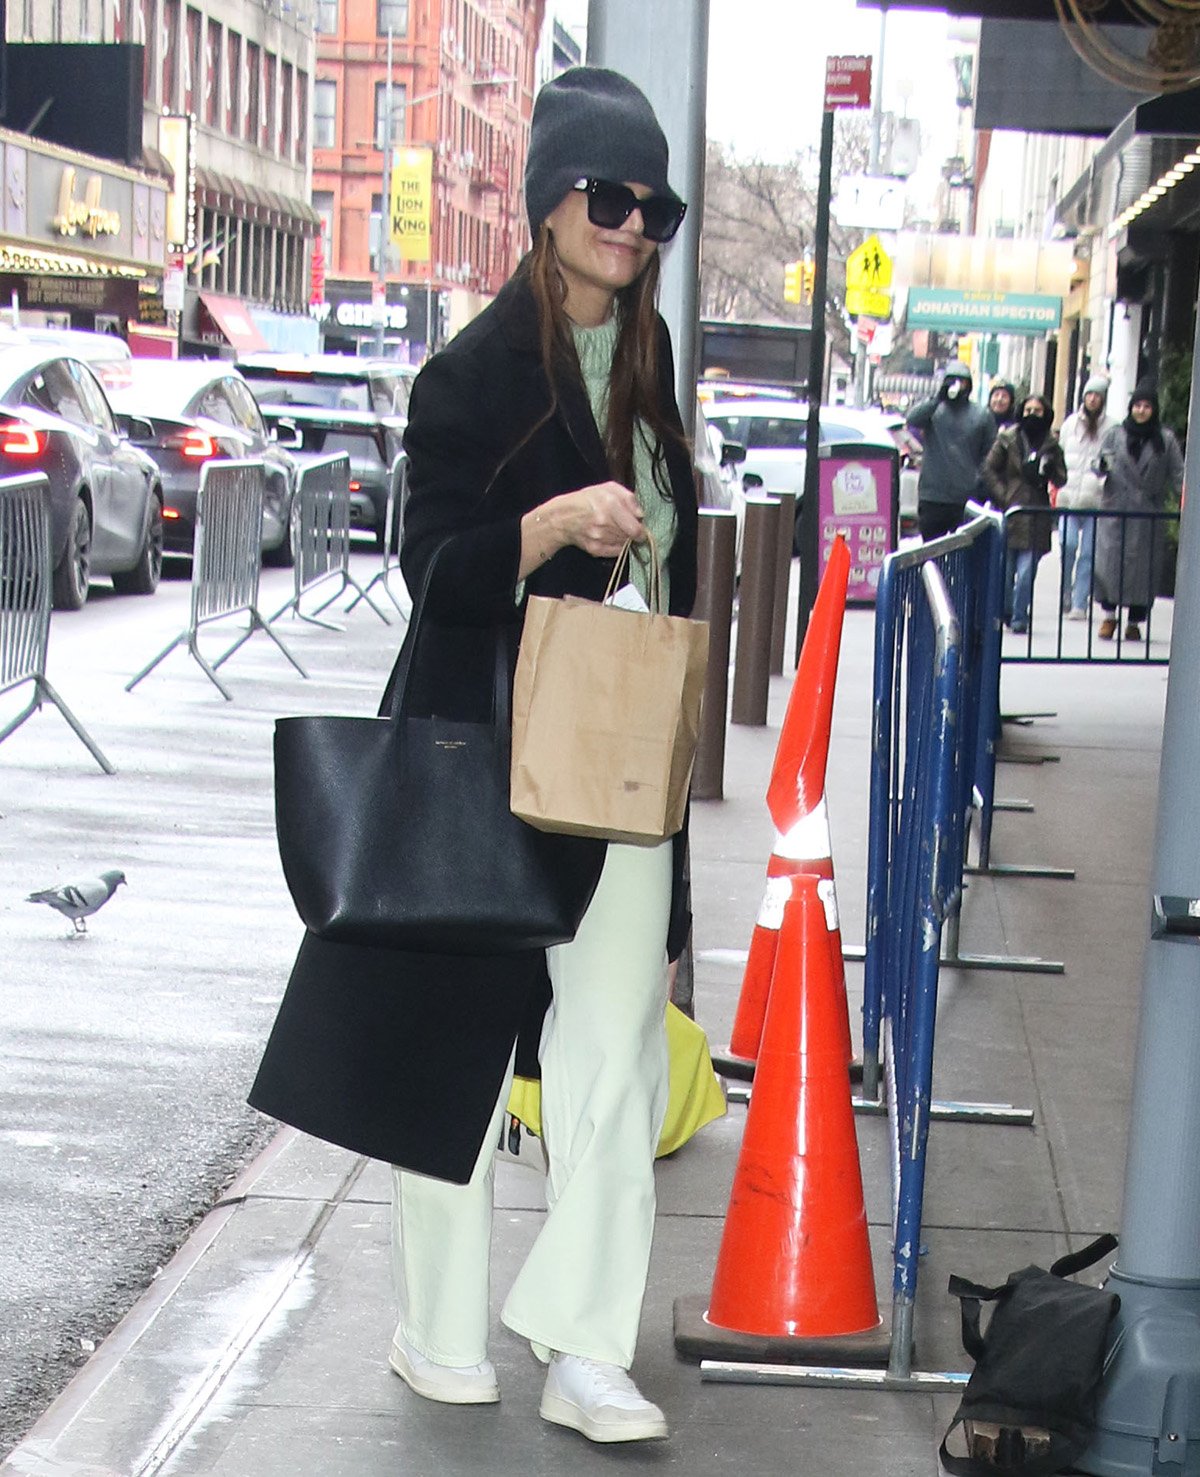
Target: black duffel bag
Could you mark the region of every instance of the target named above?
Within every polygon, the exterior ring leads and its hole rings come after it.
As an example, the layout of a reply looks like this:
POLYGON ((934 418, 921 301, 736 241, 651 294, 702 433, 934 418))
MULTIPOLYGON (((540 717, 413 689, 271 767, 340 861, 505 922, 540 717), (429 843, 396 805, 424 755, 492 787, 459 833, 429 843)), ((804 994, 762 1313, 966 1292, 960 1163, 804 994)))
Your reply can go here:
POLYGON ((939 1453, 945 1471, 955 1477, 1048 1477, 1069 1467, 1090 1442, 1110 1325, 1120 1305, 1117 1294, 1065 1280, 1114 1251, 1117 1238, 1106 1234, 1078 1252, 1059 1258, 1048 1271, 1034 1265, 1012 1274, 1002 1286, 986 1287, 952 1275, 948 1291, 961 1299, 963 1344, 976 1365, 939 1453), (948 1452, 949 1437, 962 1425, 968 1454, 959 1457, 948 1452), (981 1304, 996 1303, 985 1331, 981 1331, 981 1304))

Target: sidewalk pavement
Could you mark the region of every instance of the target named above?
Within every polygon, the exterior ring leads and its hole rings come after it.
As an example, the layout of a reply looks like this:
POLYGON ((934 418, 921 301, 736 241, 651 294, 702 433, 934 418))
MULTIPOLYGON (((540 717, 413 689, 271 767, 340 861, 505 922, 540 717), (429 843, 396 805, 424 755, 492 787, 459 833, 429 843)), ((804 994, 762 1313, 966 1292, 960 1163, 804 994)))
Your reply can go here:
MULTIPOLYGON (((699 1474, 801 1471, 832 1477, 875 1471, 894 1477, 931 1475, 955 1397, 702 1383, 697 1368, 676 1358, 672 1342, 673 1299, 709 1289, 745 1112, 737 1106, 659 1168, 658 1229, 634 1377, 668 1414, 670 1441, 605 1449, 537 1418, 543 1369, 497 1319, 492 1348, 503 1391, 499 1406, 462 1409, 420 1401, 387 1369, 386 1356, 394 1321, 388 1254, 388 1170, 285 1129, 208 1215, 159 1278, 0 1468, 0 1477, 353 1477, 678 1470, 699 1474)), ((1076 881, 971 877, 963 912, 961 951, 1063 958, 1065 976, 942 970, 934 1095, 1033 1108, 1035 1128, 936 1122, 931 1129, 914 1368, 967 1369, 948 1274, 995 1282, 1032 1260, 1042 1264, 1103 1230, 1118 1228, 1166 669, 1006 668, 1002 707, 1055 713, 1005 730, 1005 749, 1034 763, 1001 765, 997 794, 1032 799, 1035 811, 996 815, 993 862, 1038 861, 1077 867, 1076 881)), ((694 806, 692 833, 697 1015, 715 1046, 727 1041, 773 833, 762 800, 791 678, 773 678, 767 727, 729 729, 724 800, 694 806)), ((844 940, 863 939, 873 616, 868 610, 847 614, 828 786, 844 940)), ((499 1165, 493 1260, 497 1306, 541 1220, 541 1178, 520 1165, 499 1165)), ((888 1131, 883 1119, 859 1118, 858 1128, 881 1312, 890 1314, 888 1131)), ((847 966, 852 1018, 858 1020, 862 966, 847 966)))

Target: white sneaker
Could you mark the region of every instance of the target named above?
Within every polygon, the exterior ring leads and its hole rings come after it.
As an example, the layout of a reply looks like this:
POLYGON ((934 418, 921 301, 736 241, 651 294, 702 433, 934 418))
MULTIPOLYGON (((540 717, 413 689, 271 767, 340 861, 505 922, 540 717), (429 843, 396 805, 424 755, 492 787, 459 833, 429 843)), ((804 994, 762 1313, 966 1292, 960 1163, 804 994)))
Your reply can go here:
POLYGON ((666 1438, 668 1430, 663 1411, 642 1396, 626 1371, 618 1366, 568 1354, 556 1353, 551 1358, 539 1412, 545 1420, 577 1430, 593 1442, 616 1442, 666 1438))
POLYGON ((392 1342, 389 1358, 390 1368, 404 1380, 413 1391, 427 1399, 453 1404, 473 1404, 496 1403, 500 1398, 495 1368, 490 1360, 471 1366, 453 1366, 438 1364, 426 1358, 408 1343, 398 1328, 392 1342))
POLYGON ((1085 621, 1088 616, 1087 609, 1073 608, 1069 612, 1067 618, 1072 621, 1085 621))

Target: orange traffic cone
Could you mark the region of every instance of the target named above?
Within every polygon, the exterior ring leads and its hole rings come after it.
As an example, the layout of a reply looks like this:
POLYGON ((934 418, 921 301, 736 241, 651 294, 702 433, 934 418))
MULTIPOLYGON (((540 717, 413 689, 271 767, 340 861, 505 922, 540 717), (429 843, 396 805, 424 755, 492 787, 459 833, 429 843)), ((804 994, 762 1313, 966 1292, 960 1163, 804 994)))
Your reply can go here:
POLYGON ((830 962, 825 921, 815 878, 797 877, 784 912, 761 1049, 710 1299, 678 1299, 675 1310, 675 1344, 684 1356, 862 1363, 886 1362, 889 1350, 876 1299, 853 1112, 843 1050, 837 985, 830 962))
POLYGON ((728 1050, 732 1065, 753 1063, 758 1057, 784 906, 792 895, 791 879, 801 875, 819 879, 827 917, 830 949, 841 998, 846 1063, 852 1058, 850 1029, 825 788, 835 686, 850 563, 848 547, 840 536, 835 540, 810 619, 777 748, 766 800, 777 830, 767 869, 767 885, 753 932, 728 1050))
POLYGON ((849 1083, 846 1073, 835 980, 830 969, 824 914, 813 878, 796 878, 793 898, 786 906, 763 1040, 709 1306, 709 1320, 720 1326, 761 1335, 827 1336, 862 1332, 879 1324, 849 1083))

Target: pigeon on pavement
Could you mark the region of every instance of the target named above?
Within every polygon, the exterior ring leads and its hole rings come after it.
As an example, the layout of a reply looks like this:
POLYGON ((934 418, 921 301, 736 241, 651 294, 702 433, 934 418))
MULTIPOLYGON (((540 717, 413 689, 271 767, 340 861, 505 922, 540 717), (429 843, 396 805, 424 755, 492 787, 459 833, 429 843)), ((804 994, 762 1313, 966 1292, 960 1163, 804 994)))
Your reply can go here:
POLYGON ((86 918, 94 913, 109 900, 119 885, 126 883, 125 874, 117 869, 102 872, 99 877, 75 884, 69 884, 32 893, 27 898, 28 902, 46 904, 71 920, 76 933, 86 933, 86 918))

